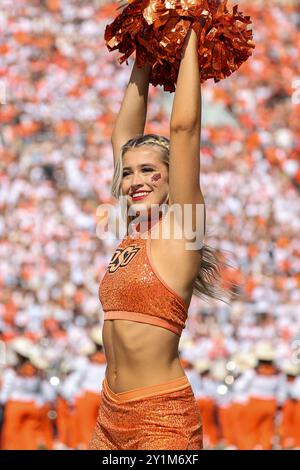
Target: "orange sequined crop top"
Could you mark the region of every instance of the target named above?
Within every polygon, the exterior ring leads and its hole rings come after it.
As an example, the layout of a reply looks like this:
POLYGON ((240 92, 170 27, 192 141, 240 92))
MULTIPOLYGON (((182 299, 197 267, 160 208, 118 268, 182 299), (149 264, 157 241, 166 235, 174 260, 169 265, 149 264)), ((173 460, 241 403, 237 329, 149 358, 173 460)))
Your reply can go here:
POLYGON ((117 247, 110 261, 107 269, 99 287, 99 297, 104 313, 104 320, 115 319, 122 319, 155 325, 168 329, 180 336, 186 322, 188 307, 184 299, 165 283, 152 264, 150 247, 151 237, 149 232, 147 238, 126 236, 117 247))

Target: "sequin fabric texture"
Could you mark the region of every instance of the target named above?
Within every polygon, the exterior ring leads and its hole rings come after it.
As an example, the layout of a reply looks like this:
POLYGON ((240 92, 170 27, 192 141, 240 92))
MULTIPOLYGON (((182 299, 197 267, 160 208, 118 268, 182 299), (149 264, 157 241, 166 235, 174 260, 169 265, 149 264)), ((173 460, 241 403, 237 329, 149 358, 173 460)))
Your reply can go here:
POLYGON ((150 387, 145 387, 135 390, 135 399, 127 398, 128 394, 114 394, 109 388, 105 379, 103 386, 101 403, 97 420, 93 435, 89 445, 89 450, 203 450, 202 426, 200 412, 191 387, 186 377, 174 381, 165 383, 164 392, 160 391, 163 384, 150 387))
POLYGON ((151 237, 144 238, 128 236, 119 244, 109 264, 106 272, 99 287, 99 297, 104 313, 104 319, 124 319, 157 325, 169 329, 179 335, 185 326, 188 308, 183 299, 167 285, 157 272, 150 257, 150 247, 151 237))

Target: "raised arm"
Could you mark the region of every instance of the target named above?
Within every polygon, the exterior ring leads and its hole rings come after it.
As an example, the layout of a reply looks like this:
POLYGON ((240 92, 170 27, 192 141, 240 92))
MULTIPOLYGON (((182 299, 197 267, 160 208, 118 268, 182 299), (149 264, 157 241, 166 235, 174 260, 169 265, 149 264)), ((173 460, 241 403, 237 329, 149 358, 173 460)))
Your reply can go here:
MULTIPOLYGON (((170 204, 176 203, 181 205, 188 204, 204 204, 204 199, 200 187, 200 150, 201 128, 201 89, 197 50, 198 39, 194 30, 190 30, 185 40, 183 56, 181 60, 172 110, 170 124, 170 153, 169 176, 169 186, 170 204)), ((192 227, 195 232, 196 226, 196 222, 194 209, 193 205, 193 214, 192 227)))
POLYGON ((143 134, 146 120, 149 85, 149 79, 151 70, 151 66, 148 64, 139 69, 135 60, 130 79, 126 89, 124 97, 116 121, 111 138, 111 142, 113 147, 114 163, 115 164, 122 145, 130 139, 139 134, 143 134))

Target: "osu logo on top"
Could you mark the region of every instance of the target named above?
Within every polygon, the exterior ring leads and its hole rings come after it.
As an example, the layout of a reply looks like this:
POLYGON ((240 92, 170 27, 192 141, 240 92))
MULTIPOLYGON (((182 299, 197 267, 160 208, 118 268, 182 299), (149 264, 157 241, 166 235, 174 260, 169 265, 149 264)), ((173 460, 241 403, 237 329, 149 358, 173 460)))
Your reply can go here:
POLYGON ((121 267, 125 267, 133 258, 140 249, 140 247, 133 245, 131 245, 127 247, 122 249, 123 248, 117 248, 108 266, 108 267, 107 271, 110 273, 114 273, 117 269, 121 267))

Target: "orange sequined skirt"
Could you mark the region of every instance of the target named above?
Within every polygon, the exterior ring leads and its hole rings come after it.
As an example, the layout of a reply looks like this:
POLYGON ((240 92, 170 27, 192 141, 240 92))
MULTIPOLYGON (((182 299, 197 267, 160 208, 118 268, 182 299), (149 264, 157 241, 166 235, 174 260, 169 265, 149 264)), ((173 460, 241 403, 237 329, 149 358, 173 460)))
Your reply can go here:
POLYGON ((183 376, 163 383, 119 393, 115 393, 109 388, 106 377, 103 382, 102 395, 97 421, 88 450, 203 450, 202 422, 199 409, 194 394, 187 377, 183 376))

